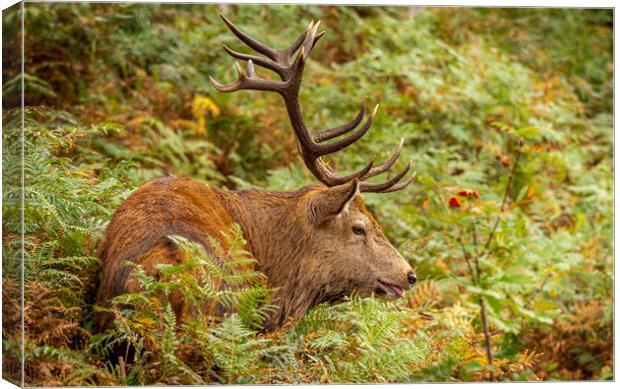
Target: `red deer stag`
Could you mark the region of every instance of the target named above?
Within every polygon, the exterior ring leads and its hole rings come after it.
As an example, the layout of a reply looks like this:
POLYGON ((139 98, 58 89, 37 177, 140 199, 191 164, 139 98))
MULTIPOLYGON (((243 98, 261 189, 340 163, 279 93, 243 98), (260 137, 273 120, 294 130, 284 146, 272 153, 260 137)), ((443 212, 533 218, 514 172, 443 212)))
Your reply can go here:
MULTIPOLYGON (((403 291, 415 285, 416 277, 408 263, 390 243, 360 197, 359 192, 387 193, 403 189, 411 182, 415 174, 403 182, 410 168, 410 162, 404 170, 382 183, 369 183, 366 179, 388 171, 395 164, 403 144, 402 140, 392 157, 382 165, 374 166, 372 160, 362 169, 352 174, 340 175, 331 170, 320 158, 353 144, 369 130, 376 112, 376 108, 361 127, 352 132, 362 121, 365 115, 363 106, 351 122, 337 127, 320 131, 309 131, 303 117, 299 94, 305 64, 313 48, 324 32, 317 33, 319 23, 313 23, 285 50, 276 50, 247 35, 222 15, 223 21, 238 38, 263 56, 240 53, 223 46, 231 56, 248 62, 245 73, 237 62, 238 80, 225 86, 211 78, 212 85, 221 92, 232 92, 244 89, 277 92, 283 98, 297 141, 299 152, 305 164, 320 183, 307 186, 292 192, 258 190, 224 191, 187 178, 164 177, 148 182, 135 191, 117 210, 108 226, 98 251, 103 264, 103 278, 97 297, 97 304, 105 307, 114 296, 137 290, 125 261, 138 262, 149 274, 157 275, 155 265, 183 261, 175 245, 168 237, 178 235, 201 244, 210 252, 207 235, 222 241, 223 233, 235 222, 241 227, 249 250, 257 260, 257 268, 266 275, 269 286, 276 290, 272 303, 276 308, 264 327, 269 330, 280 328, 286 321, 296 322, 310 307, 323 302, 336 303, 355 291, 364 297, 374 294, 385 299, 395 299, 403 296, 403 291), (280 81, 262 79, 255 73, 254 64, 278 73, 280 81)), ((100 313, 95 325, 100 329, 109 328, 112 318, 100 313)))

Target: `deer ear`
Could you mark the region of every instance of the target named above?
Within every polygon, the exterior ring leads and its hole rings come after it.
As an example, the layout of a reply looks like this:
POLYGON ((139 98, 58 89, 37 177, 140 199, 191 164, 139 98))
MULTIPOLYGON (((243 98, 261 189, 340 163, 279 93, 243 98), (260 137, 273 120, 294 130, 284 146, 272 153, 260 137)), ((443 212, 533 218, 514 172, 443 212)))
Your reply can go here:
POLYGON ((314 226, 318 226, 340 214, 359 191, 359 182, 357 178, 347 183, 325 189, 314 194, 308 202, 307 207, 308 214, 311 222, 314 226))

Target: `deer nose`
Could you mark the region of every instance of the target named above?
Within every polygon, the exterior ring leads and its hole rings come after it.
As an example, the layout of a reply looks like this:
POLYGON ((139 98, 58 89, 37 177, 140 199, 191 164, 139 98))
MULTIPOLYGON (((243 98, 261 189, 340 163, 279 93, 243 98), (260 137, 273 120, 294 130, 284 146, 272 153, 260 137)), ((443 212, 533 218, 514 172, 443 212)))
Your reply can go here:
POLYGON ((413 287, 415 284, 417 280, 417 279, 416 275, 412 272, 409 272, 407 276, 407 279, 410 287, 413 287))

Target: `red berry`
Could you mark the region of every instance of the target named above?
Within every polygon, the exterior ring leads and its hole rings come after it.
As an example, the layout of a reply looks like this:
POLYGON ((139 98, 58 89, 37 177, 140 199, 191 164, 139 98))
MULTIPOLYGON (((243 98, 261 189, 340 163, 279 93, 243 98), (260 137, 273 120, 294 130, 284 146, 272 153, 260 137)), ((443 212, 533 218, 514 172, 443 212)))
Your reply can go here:
POLYGON ((450 197, 449 201, 449 205, 453 207, 460 207, 460 203, 457 198, 453 196, 454 197, 450 197))
POLYGON ((480 198, 478 193, 476 191, 467 189, 464 189, 457 192, 458 195, 464 197, 473 197, 477 199, 479 199, 480 198))

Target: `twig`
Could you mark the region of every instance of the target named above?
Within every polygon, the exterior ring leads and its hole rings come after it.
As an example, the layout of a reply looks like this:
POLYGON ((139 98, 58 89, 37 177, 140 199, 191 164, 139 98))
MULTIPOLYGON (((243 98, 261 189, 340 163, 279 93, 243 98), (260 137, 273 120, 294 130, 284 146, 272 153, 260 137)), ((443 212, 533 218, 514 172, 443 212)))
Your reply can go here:
POLYGON ((472 241, 474 248, 478 246, 477 237, 476 227, 476 223, 474 223, 472 229, 472 241))
POLYGON ((543 289, 548 280, 554 275, 550 273, 546 275, 546 276, 541 283, 535 290, 531 292, 530 297, 524 306, 528 309, 530 307, 530 303, 533 301, 535 296, 539 294, 543 289))
MULTIPOLYGON (((484 300, 481 294, 478 294, 478 301, 480 308, 480 315, 485 341, 485 348, 487 360, 489 366, 493 365, 493 359, 491 347, 491 341, 486 314, 486 310, 484 300)), ((476 270, 477 281, 476 284, 480 285, 480 272, 479 258, 477 255, 474 259, 476 270)), ((472 240, 474 247, 475 252, 478 244, 476 229, 476 224, 474 223, 472 230, 472 240)), ((493 371, 489 371, 489 380, 494 382, 494 376, 493 371)))
MULTIPOLYGON (((482 295, 478 294, 478 300, 480 307, 480 313, 484 336, 485 338, 485 346, 488 365, 491 366, 493 365, 493 358, 491 348, 491 341, 486 315, 485 304, 482 295)), ((493 371, 489 371, 489 381, 494 381, 494 376, 493 371)))
MULTIPOLYGON (((475 258, 474 256, 474 261, 476 269, 476 278, 475 282, 478 286, 480 283, 480 269, 478 256, 476 256, 475 258)), ((472 229, 472 241, 474 248, 474 252, 476 252, 476 249, 478 245, 477 238, 476 228, 476 224, 474 222, 472 229)))
MULTIPOLYGON (((476 273, 478 277, 478 285, 480 281, 479 277, 480 275, 479 258, 488 255, 491 243, 494 237, 499 224, 501 215, 505 209, 508 196, 511 186, 522 152, 521 148, 523 141, 519 140, 515 162, 510 173, 503 197, 500 209, 500 215, 498 215, 488 237, 481 255, 475 257, 476 273)), ((485 338, 485 345, 488 363, 490 365, 494 364, 491 350, 491 340, 489 332, 484 301, 483 297, 479 294, 478 298, 480 307, 480 313, 484 336, 485 338)), ((494 381, 494 375, 492 371, 489 371, 489 381, 494 381)), ((474 227, 474 241, 475 239, 475 225, 474 227)))
POLYGON ((515 162, 510 173, 506 187, 504 193, 503 198, 500 209, 500 214, 497 218, 486 242, 483 251, 482 256, 488 255, 488 250, 494 236, 500 220, 501 214, 504 212, 509 192, 511 187, 512 181, 519 163, 520 157, 522 153, 522 149, 523 141, 520 139, 518 142, 517 152, 516 153, 515 162))
POLYGON ((474 259, 475 269, 476 267, 477 284, 480 284, 480 276, 481 272, 479 262, 479 257, 475 257, 474 259))
MULTIPOLYGON (((479 258, 483 257, 489 254, 490 249, 490 245, 494 237, 500 221, 501 215, 504 211, 507 204, 508 194, 509 194, 514 176, 518 167, 519 161, 522 153, 523 139, 521 138, 518 142, 515 160, 506 185, 500 209, 500 213, 497 217, 493 227, 490 232, 484 247, 482 253, 474 258, 477 275, 480 276, 479 258)), ((482 326, 485 339, 485 345, 488 363, 489 365, 493 365, 493 358, 491 350, 491 339, 489 331, 484 300, 482 295, 478 295, 478 299, 480 307, 480 313, 482 326)), ((493 371, 489 371, 489 380, 493 382, 494 378, 493 371)), ((473 236, 474 242, 476 239, 475 230, 475 226, 474 224, 473 236)), ((480 282, 478 277, 478 283, 480 282)))
POLYGON ((125 384, 127 383, 126 378, 126 368, 124 360, 125 359, 121 356, 118 357, 118 358, 120 370, 121 375, 122 383, 125 384))
MULTIPOLYGON (((465 247, 460 237, 461 236, 460 232, 454 223, 450 223, 450 225, 454 233, 455 233, 456 239, 463 253, 464 258, 466 262, 469 272, 473 282, 476 283, 476 278, 474 275, 474 271, 471 264, 470 260, 471 256, 465 247)), ((447 215, 450 211, 445 204, 441 195, 434 187, 433 191, 439 199, 440 202, 444 208, 447 215)))
POLYGON ((546 283, 553 275, 552 273, 549 273, 544 279, 541 283, 536 289, 533 294, 534 295, 535 295, 541 292, 544 287, 546 283))
POLYGON ((471 255, 467 251, 463 243, 459 237, 458 241, 463 253, 468 269, 470 275, 475 285, 477 285, 476 281, 480 278, 479 277, 475 277, 475 273, 472 267, 470 259, 471 259, 471 255))
MULTIPOLYGON (((471 255, 467 251, 462 241, 457 227, 453 223, 449 223, 457 237, 457 241, 459 244, 463 253, 473 284, 479 287, 480 281, 480 270, 478 256, 473 257, 476 268, 475 273, 470 262, 471 255)), ((482 295, 478 294, 478 301, 480 308, 480 315, 483 328, 483 332, 485 340, 485 347, 488 365, 493 365, 493 360, 491 348, 491 340, 489 332, 484 301, 482 295)), ((448 209, 438 191, 434 189, 433 190, 439 199, 445 210, 448 214, 448 209)), ((475 248, 477 247, 477 239, 474 224, 474 228, 472 231, 472 236, 474 244, 474 252, 476 252, 475 248)), ((494 376, 492 371, 490 371, 489 380, 494 381, 494 376)))

